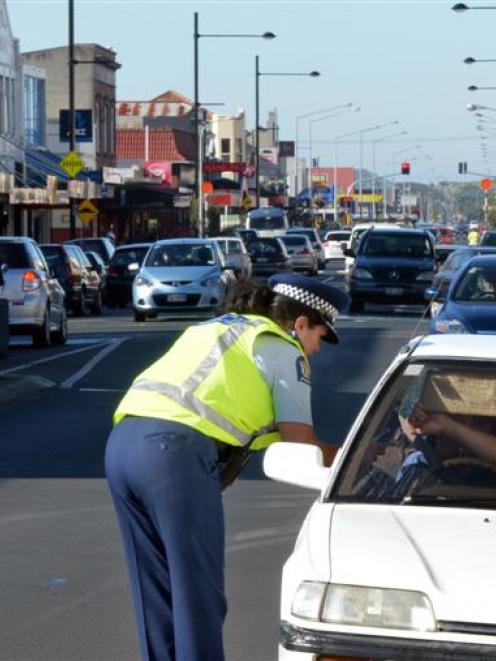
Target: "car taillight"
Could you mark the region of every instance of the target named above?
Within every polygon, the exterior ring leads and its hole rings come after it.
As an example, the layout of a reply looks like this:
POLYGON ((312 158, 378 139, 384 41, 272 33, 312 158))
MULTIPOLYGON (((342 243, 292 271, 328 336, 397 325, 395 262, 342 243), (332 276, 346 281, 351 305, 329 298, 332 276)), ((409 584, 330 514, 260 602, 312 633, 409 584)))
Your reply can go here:
POLYGON ((29 292, 34 291, 41 286, 41 278, 36 272, 32 271, 26 271, 23 275, 23 292, 29 292))
POLYGON ((118 272, 116 267, 112 265, 109 265, 107 269, 107 276, 111 277, 115 277, 118 276, 118 272))
POLYGON ((297 252, 301 255, 306 254, 310 254, 310 250, 308 248, 304 248, 297 252))

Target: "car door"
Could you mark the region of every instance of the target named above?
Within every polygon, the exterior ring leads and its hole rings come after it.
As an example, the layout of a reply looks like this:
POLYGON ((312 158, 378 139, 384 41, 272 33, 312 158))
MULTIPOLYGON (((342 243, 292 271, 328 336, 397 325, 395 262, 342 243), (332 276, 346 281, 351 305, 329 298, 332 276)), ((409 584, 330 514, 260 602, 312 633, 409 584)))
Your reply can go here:
POLYGON ((59 327, 63 313, 65 294, 63 289, 55 275, 49 267, 42 252, 35 242, 30 242, 29 248, 36 269, 41 275, 46 290, 50 311, 50 325, 59 327))

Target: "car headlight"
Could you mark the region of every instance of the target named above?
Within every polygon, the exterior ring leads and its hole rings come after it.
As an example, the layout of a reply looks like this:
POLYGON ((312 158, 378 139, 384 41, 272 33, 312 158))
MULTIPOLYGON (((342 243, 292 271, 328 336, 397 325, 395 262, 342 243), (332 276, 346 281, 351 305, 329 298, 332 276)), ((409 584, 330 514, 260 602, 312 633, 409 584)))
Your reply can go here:
POLYGON ((150 287, 153 285, 152 281, 141 275, 137 275, 139 276, 136 276, 135 281, 136 285, 141 286, 146 286, 150 287))
POLYGON ((206 287, 212 287, 219 286, 220 284, 219 278, 215 276, 216 277, 210 277, 200 281, 200 285, 206 287))
POLYGON ((310 620, 318 621, 321 615, 322 607, 328 584, 321 582, 304 581, 298 587, 292 603, 291 611, 294 616, 310 620))
POLYGON ((416 281, 419 282, 431 282, 433 279, 435 274, 434 271, 423 271, 416 277, 416 281))
POLYGON ((443 319, 441 320, 436 320, 434 325, 436 332, 441 333, 460 334, 469 333, 469 330, 465 327, 463 323, 456 319, 443 319))
POLYGON ((443 306, 443 303, 435 301, 430 302, 430 309, 432 317, 435 317, 443 306))
POLYGON ((420 631, 434 631, 436 627, 436 622, 431 604, 427 596, 421 592, 381 588, 332 584, 328 587, 321 617, 322 621, 339 624, 372 627, 382 627, 420 631))
POLYGON ((360 279, 372 279, 372 275, 367 269, 359 268, 355 268, 357 269, 353 269, 351 274, 353 278, 360 279))

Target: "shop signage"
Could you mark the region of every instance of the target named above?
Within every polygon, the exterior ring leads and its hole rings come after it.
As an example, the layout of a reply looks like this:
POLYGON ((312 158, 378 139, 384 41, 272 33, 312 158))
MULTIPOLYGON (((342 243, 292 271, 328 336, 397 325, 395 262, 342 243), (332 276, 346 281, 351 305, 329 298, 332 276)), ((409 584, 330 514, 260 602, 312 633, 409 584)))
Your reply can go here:
POLYGON ((279 157, 295 157, 295 141, 279 141, 279 157))
MULTIPOLYGON (((93 136, 92 111, 89 109, 87 110, 77 109, 75 112, 75 142, 92 142, 93 136)), ((59 136, 60 142, 70 142, 70 115, 69 110, 64 109, 59 111, 59 136)))
POLYGON ((204 162, 203 167, 204 172, 215 173, 229 172, 233 172, 243 174, 246 168, 246 163, 240 162, 204 162))

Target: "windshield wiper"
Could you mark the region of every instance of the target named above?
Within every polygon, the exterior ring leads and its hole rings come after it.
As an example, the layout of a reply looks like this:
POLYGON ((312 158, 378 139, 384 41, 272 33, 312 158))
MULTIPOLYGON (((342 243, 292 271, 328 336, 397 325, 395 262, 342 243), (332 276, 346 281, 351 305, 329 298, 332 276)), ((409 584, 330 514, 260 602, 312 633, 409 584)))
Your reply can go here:
POLYGON ((496 496, 494 499, 473 497, 455 497, 439 495, 425 494, 413 494, 404 497, 399 503, 403 505, 431 505, 429 504, 452 506, 480 507, 489 509, 496 508, 496 496))

